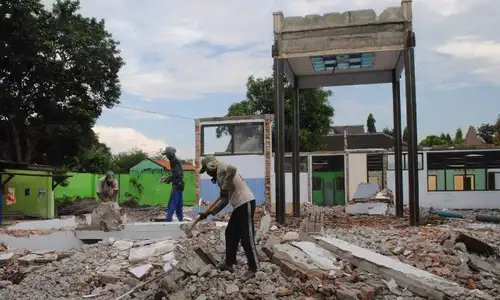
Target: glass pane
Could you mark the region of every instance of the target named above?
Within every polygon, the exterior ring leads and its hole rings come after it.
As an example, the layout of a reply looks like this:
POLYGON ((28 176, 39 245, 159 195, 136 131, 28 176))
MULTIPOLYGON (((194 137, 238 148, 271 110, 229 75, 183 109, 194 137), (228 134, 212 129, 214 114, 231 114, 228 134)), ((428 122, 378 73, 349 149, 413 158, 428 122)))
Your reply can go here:
POLYGON ((218 154, 226 154, 231 153, 231 138, 228 127, 223 126, 205 126, 203 128, 203 140, 202 151, 203 155, 213 154, 217 155, 218 154), (217 131, 218 127, 220 134, 217 138, 217 131))
POLYGON ((264 153, 264 125, 261 123, 254 123, 252 124, 235 124, 233 132, 234 142, 234 154, 260 154, 264 153))

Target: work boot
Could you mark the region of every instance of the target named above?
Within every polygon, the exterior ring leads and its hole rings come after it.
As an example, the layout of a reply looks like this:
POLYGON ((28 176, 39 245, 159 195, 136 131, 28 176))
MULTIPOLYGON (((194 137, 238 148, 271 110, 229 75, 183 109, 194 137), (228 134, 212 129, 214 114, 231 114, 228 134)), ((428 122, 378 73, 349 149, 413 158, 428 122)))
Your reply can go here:
POLYGON ((223 271, 228 271, 232 273, 233 271, 234 273, 234 267, 235 266, 224 263, 222 263, 217 266, 217 268, 218 270, 223 271))
POLYGON ((251 270, 247 270, 249 271, 246 271, 244 275, 242 276, 241 280, 244 282, 250 279, 255 277, 256 272, 251 270))

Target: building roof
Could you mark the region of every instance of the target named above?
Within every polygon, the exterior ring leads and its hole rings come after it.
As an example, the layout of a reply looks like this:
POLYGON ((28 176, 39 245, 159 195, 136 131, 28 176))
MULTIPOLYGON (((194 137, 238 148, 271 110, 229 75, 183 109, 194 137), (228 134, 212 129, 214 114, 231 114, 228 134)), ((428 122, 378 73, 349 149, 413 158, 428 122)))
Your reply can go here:
MULTIPOLYGON (((152 161, 163 167, 167 170, 171 170, 170 163, 168 160, 161 160, 153 159, 152 161)), ((184 171, 195 171, 195 165, 183 164, 182 167, 184 171)))
MULTIPOLYGON (((394 146, 394 141, 393 137, 387 134, 383 133, 364 133, 360 134, 347 134, 347 149, 392 149, 394 146)), ((344 142, 344 135, 328 135, 325 138, 326 147, 325 145, 325 151, 345 151, 344 142)), ((404 148, 407 144, 403 142, 404 148)))
POLYGON ((10 161, 0 160, 0 169, 11 169, 26 170, 39 171, 43 171, 52 172, 60 170, 61 169, 51 166, 34 164, 30 164, 10 161))
POLYGON ((361 134, 365 133, 364 129, 364 125, 347 125, 345 126, 333 126, 332 125, 330 134, 344 134, 344 130, 345 132, 346 130, 347 134, 361 134))

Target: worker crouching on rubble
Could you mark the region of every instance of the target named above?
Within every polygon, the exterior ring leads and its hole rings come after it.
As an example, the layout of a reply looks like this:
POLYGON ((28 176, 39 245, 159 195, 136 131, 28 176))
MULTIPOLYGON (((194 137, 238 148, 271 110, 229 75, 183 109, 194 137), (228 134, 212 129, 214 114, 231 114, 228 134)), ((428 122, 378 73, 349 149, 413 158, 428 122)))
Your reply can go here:
POLYGON ((239 243, 241 242, 243 248, 248 262, 248 270, 245 274, 243 280, 246 280, 254 276, 258 269, 259 263, 255 243, 254 215, 256 206, 255 198, 252 192, 241 176, 238 172, 236 167, 218 160, 213 156, 202 157, 200 173, 206 172, 212 178, 212 182, 218 184, 220 188, 220 199, 217 205, 210 211, 200 212, 200 218, 205 219, 209 214, 216 215, 225 208, 228 204, 232 204, 233 210, 225 232, 226 254, 225 262, 217 267, 221 270, 227 270, 233 273, 236 260, 239 243))
POLYGON ((182 164, 176 156, 176 148, 168 146, 163 153, 166 156, 170 163, 171 171, 171 176, 167 177, 161 179, 161 182, 168 184, 172 184, 172 187, 169 202, 168 201, 166 221, 171 223, 174 212, 175 212, 178 220, 183 222, 183 197, 184 185, 182 164))
POLYGON ((112 171, 108 171, 105 176, 99 179, 99 183, 97 186, 97 194, 99 199, 103 202, 111 202, 114 204, 115 208, 119 208, 117 199, 118 195, 119 187, 118 181, 115 179, 115 175, 112 171))

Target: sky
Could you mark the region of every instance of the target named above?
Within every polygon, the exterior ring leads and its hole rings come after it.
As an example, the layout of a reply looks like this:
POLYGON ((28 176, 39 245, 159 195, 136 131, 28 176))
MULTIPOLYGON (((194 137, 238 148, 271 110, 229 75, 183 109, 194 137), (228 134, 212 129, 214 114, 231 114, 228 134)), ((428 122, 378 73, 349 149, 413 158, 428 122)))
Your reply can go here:
MULTIPOLYGON (((375 9, 379 14, 385 7, 400 6, 400 0, 258 0, 251 1, 235 0, 190 0, 186 1, 164 0, 81 0, 82 15, 106 19, 106 27, 120 43, 121 54, 126 63, 120 73, 122 89, 121 105, 146 111, 187 117, 182 119, 116 107, 103 113, 94 129, 114 153, 138 148, 152 154, 169 145, 176 147, 181 158, 194 157, 194 118, 224 116, 230 105, 245 98, 247 76, 270 76, 272 71, 271 47, 273 38, 272 13, 281 10, 285 16, 300 16, 360 9, 375 9)), ((419 138, 442 132, 454 133, 459 126, 465 131, 470 126, 494 121, 500 111, 500 32, 500 0, 413 0, 414 30, 417 38, 416 55, 416 87, 419 138)), ((365 124, 369 112, 375 116, 377 129, 392 128, 392 92, 390 84, 331 88, 334 94, 329 101, 335 110, 334 125, 365 124)), ((402 102, 405 98, 403 85, 402 102)), ((44 0, 47 5, 53 0, 44 0)))

